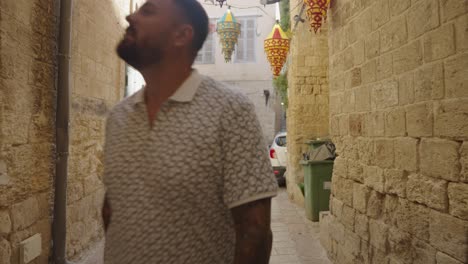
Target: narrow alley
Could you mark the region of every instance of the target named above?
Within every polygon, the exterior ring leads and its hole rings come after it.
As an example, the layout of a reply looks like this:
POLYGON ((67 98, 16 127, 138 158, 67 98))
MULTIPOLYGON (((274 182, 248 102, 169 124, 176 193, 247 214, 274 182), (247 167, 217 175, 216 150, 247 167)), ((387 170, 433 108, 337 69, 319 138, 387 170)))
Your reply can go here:
POLYGON ((269 229, 256 227, 267 222, 266 206, 254 207, 256 213, 243 211, 244 203, 261 203, 275 194, 276 183, 288 185, 272 200, 271 225, 274 237, 269 264, 468 264, 468 0, 78 0, 0 0, 0 264, 103 264, 107 221, 112 213, 112 201, 132 201, 119 211, 122 227, 108 228, 106 253, 112 248, 118 261, 105 260, 113 264, 183 264, 232 264, 235 251, 257 264, 270 253, 251 250, 251 238, 239 242, 226 226, 245 232, 255 228, 263 243, 269 243, 269 229), (143 122, 148 113, 148 89, 164 89, 164 104, 156 127, 143 122), (247 224, 234 226, 228 217, 214 222, 215 216, 226 216, 225 208, 247 224), (144 239, 142 235, 162 234, 156 240, 144 239), (211 252, 202 252, 207 246, 200 241, 212 242, 211 252), (137 242, 121 239, 124 231, 137 242), (143 77, 143 66, 154 69, 143 77), (170 243, 162 239, 178 237, 179 241, 170 243), (161 227, 160 223, 171 223, 171 228, 161 227), (187 242, 185 256, 180 244, 187 242), (145 66, 136 61, 149 59, 145 66), (109 230, 117 230, 113 240, 109 230))
MULTIPOLYGON (((272 228, 274 239, 272 253, 269 264, 331 264, 326 255, 326 253, 320 243, 319 234, 319 223, 312 222, 305 217, 304 209, 289 201, 286 190, 281 189, 276 197, 272 200, 272 228)), ((104 242, 99 242, 89 254, 79 261, 75 264, 103 264, 103 254, 104 242)))
POLYGON ((282 188, 277 197, 273 199, 272 208, 272 228, 274 239, 272 253, 270 260, 270 264, 326 264, 331 263, 328 259, 325 251, 320 243, 319 235, 320 235, 319 222, 312 222, 306 218, 304 209, 291 202, 288 198, 287 191, 282 188))

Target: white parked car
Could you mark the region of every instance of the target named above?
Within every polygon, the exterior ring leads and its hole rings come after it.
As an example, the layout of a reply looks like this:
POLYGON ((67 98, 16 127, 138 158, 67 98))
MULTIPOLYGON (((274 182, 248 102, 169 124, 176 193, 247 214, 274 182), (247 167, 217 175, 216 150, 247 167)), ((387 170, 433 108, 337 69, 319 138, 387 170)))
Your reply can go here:
POLYGON ((273 167, 274 172, 279 185, 284 186, 286 182, 284 175, 287 167, 287 132, 279 132, 275 137, 269 151, 270 160, 273 167))

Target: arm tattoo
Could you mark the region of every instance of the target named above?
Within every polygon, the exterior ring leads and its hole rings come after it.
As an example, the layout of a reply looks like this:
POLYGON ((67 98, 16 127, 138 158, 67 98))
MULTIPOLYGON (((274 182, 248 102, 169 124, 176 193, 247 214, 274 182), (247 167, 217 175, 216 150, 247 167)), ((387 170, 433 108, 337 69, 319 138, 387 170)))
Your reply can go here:
POLYGON ((102 216, 104 228, 104 231, 107 231, 107 229, 110 223, 112 212, 107 196, 107 194, 104 199, 104 202, 102 210, 102 216))
POLYGON ((232 209, 232 214, 234 219, 236 232, 236 249, 235 264, 268 264, 272 246, 272 234, 270 225, 271 217, 271 199, 269 198, 252 202, 232 209))

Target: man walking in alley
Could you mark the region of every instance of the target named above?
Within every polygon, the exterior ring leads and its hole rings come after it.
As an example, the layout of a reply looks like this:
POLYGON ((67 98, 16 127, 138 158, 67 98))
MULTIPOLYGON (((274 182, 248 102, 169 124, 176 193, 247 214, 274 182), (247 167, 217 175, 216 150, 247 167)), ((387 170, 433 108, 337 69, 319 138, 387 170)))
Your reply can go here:
POLYGON ((105 264, 112 264, 234 264, 268 264, 272 241, 270 222, 271 198, 276 195, 277 184, 273 175, 260 127, 252 104, 242 95, 229 89, 224 85, 208 77, 202 76, 191 67, 208 34, 208 16, 197 0, 148 0, 138 11, 127 17, 129 26, 117 49, 119 56, 129 64, 141 72, 147 84, 145 88, 120 103, 111 111, 107 121, 105 159, 105 183, 107 190, 103 216, 106 233, 105 264))

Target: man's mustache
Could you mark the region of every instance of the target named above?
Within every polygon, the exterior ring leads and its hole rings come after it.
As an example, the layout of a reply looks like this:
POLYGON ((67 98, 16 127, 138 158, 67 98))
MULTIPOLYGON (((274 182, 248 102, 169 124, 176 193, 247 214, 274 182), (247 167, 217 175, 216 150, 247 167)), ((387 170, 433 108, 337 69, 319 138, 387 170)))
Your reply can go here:
POLYGON ((125 33, 129 35, 133 35, 133 37, 136 33, 136 31, 134 27, 130 25, 126 30, 125 33))

